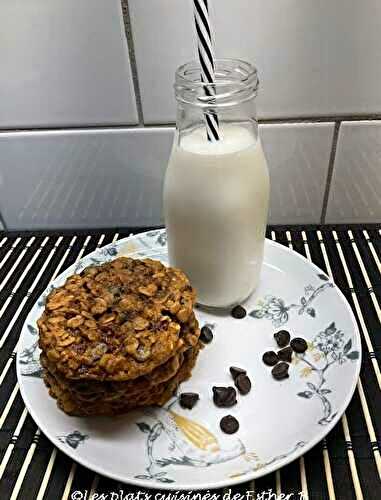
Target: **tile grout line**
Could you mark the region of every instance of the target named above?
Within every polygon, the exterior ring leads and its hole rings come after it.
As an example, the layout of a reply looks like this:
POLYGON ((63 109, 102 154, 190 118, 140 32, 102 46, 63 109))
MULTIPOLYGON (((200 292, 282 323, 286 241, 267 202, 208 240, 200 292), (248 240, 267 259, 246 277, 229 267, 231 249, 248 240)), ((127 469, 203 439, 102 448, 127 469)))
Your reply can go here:
MULTIPOLYGON (((138 114, 139 116, 139 107, 141 110, 141 119, 138 124, 124 123, 103 123, 90 125, 86 124, 74 125, 64 125, 32 127, 11 127, 0 129, 0 134, 14 133, 37 132, 71 131, 82 130, 92 130, 96 131, 101 129, 112 130, 118 130, 123 129, 134 130, 140 128, 148 128, 146 129, 158 128, 175 127, 175 121, 166 121, 154 123, 144 123, 141 100, 140 88, 135 74, 136 80, 133 85, 137 85, 135 92, 137 99, 139 95, 139 102, 137 102, 138 114)), ((347 116, 311 116, 300 118, 293 117, 261 119, 258 120, 259 125, 306 124, 334 123, 339 124, 343 122, 355 122, 353 121, 366 122, 381 121, 381 115, 355 115, 347 116)), ((126 0, 121 1, 126 2, 126 0)))
POLYGON ((381 114, 354 114, 352 115, 328 115, 314 116, 296 117, 290 116, 282 118, 267 118, 259 119, 259 123, 270 124, 295 123, 324 123, 331 122, 372 121, 377 121, 381 120, 381 114))
POLYGON ((121 6, 126 39, 129 54, 131 71, 136 103, 138 118, 139 126, 144 126, 144 120, 141 96, 139 82, 134 43, 130 16, 128 0, 121 0, 121 6))
POLYGON ((339 132, 340 128, 341 122, 335 122, 334 130, 332 140, 332 144, 328 167, 327 177, 323 199, 321 217, 320 223, 323 224, 325 223, 326 214, 327 210, 328 202, 330 191, 333 174, 337 148, 339 132))

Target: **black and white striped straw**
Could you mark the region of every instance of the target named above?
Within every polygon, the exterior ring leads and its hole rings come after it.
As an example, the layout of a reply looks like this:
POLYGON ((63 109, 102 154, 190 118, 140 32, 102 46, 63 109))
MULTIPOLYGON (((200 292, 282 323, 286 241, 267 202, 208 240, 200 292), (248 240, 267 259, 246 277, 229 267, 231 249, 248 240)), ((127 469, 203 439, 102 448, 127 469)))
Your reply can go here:
MULTIPOLYGON (((215 81, 215 67, 213 43, 212 39, 208 5, 208 0, 193 0, 194 8, 194 15, 197 37, 198 53, 201 71, 201 81, 206 84, 204 88, 206 96, 211 96, 215 95, 215 87, 212 85, 215 81)), ((215 112, 205 113, 205 118, 208 141, 217 141, 220 139, 219 134, 219 128, 218 117, 215 112)))

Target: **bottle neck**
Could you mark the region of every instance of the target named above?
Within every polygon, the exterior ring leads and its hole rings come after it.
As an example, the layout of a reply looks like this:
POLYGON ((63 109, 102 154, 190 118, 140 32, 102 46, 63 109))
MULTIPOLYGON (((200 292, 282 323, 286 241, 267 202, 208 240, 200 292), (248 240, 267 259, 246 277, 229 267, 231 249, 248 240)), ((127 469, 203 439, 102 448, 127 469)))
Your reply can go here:
POLYGON ((234 107, 254 99, 257 93, 259 82, 256 68, 249 63, 241 60, 229 59, 215 59, 215 72, 213 82, 206 82, 201 79, 201 69, 199 63, 193 62, 188 63, 178 68, 176 72, 175 85, 175 96, 177 101, 186 105, 202 108, 206 113, 212 110, 219 111, 224 108, 234 107))
POLYGON ((257 70, 250 64, 241 60, 225 59, 216 59, 215 64, 215 78, 212 84, 201 81, 199 64, 195 62, 185 64, 176 71, 175 93, 177 104, 177 139, 180 146, 184 136, 198 137, 200 144, 206 141, 228 141, 230 136, 240 130, 243 136, 251 137, 252 142, 256 142, 258 135, 258 129, 255 100, 258 87, 257 70))
POLYGON ((244 143, 256 143, 258 139, 258 123, 256 119, 253 99, 253 102, 247 102, 243 105, 235 106, 228 109, 219 110, 218 115, 218 141, 210 141, 205 114, 203 110, 193 106, 188 106, 181 103, 178 104, 176 127, 176 135, 175 142, 178 146, 186 148, 186 144, 190 141, 191 136, 191 142, 198 141, 202 149, 211 150, 212 143, 217 142, 229 142, 237 140, 237 135, 241 135, 244 143))

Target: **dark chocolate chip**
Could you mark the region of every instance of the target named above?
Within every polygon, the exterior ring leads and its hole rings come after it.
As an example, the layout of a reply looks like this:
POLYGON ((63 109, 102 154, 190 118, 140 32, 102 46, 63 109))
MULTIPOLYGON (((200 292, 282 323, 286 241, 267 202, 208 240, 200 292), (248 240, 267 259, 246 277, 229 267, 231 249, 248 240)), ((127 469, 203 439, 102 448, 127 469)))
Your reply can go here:
POLYGON ((289 365, 285 362, 281 362, 274 366, 271 372, 273 377, 277 380, 281 380, 289 377, 289 375, 288 371, 289 365))
POLYGON ((238 367, 232 366, 231 366, 229 370, 234 380, 241 374, 246 375, 247 371, 238 367))
POLYGON ((241 319, 245 317, 247 313, 245 309, 245 308, 240 305, 238 305, 234 307, 231 312, 232 317, 237 319, 241 319))
POLYGON ((288 345, 290 341, 290 336, 289 332, 285 330, 281 330, 281 331, 275 333, 274 336, 275 339, 279 347, 284 347, 288 345))
POLYGON ((307 350, 308 346, 306 341, 302 338, 293 338, 290 344, 293 350, 297 353, 303 353, 307 350))
POLYGON ((216 406, 221 407, 229 407, 233 406, 237 403, 236 394, 236 390, 232 387, 217 387, 215 386, 212 388, 213 392, 213 400, 216 406))
POLYGON ((291 363, 293 350, 291 350, 293 349, 289 346, 279 350, 277 354, 280 361, 284 361, 290 363, 291 363))
POLYGON ((245 395, 249 393, 251 389, 251 382, 249 378, 246 374, 239 374, 235 379, 235 385, 240 393, 240 394, 245 395))
POLYGON ((201 328, 200 339, 203 343, 210 343, 213 339, 213 333, 210 327, 206 325, 201 328))
POLYGON ((227 434, 232 434, 238 431, 239 427, 239 423, 237 419, 231 415, 226 415, 228 416, 223 417, 220 422, 220 427, 223 432, 227 434))
POLYGON ((183 408, 188 409, 192 409, 196 404, 199 399, 199 395, 196 393, 187 392, 189 393, 182 393, 180 396, 180 406, 183 408))
POLYGON ((262 359, 265 364, 269 366, 274 366, 279 360, 277 354, 273 351, 268 351, 264 353, 262 359))

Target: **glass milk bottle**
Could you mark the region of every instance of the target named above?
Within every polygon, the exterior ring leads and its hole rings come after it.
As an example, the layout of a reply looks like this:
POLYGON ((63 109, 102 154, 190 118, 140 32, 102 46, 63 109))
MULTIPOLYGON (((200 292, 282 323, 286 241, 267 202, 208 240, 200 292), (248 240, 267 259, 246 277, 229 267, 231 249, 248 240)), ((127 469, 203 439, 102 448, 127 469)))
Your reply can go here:
POLYGON ((221 59, 216 61, 216 77, 213 85, 200 83, 200 66, 196 62, 183 65, 176 72, 175 92, 177 103, 177 124, 173 146, 164 181, 164 214, 167 231, 170 264, 183 270, 196 290, 199 304, 216 307, 228 307, 243 301, 253 292, 258 285, 263 258, 269 199, 269 178, 267 165, 258 133, 255 104, 258 83, 257 70, 250 64, 240 60, 221 59), (219 141, 208 141, 205 123, 205 113, 217 115, 219 141))

